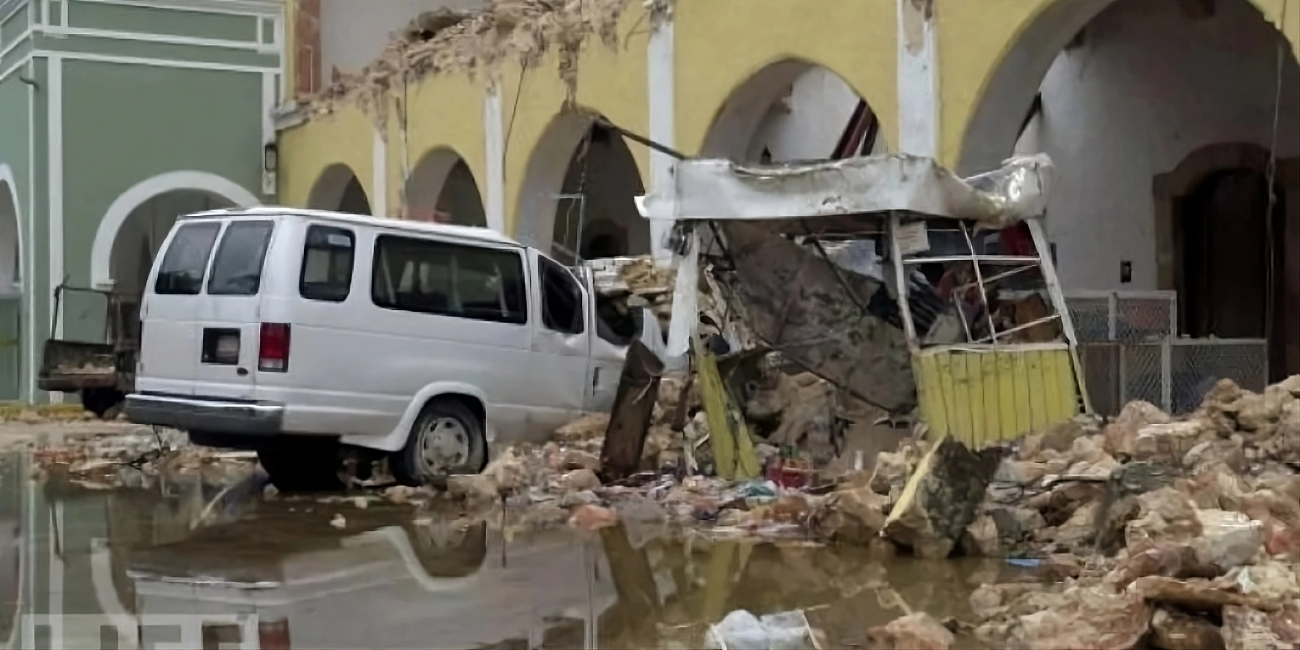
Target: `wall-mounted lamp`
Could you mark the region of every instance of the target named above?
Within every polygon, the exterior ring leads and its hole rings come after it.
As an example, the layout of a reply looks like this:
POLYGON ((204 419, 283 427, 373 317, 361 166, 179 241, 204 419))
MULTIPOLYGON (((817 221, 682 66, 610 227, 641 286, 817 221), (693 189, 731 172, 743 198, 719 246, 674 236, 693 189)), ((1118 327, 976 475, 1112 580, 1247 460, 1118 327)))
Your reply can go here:
POLYGON ((25 76, 18 76, 19 81, 30 86, 31 86, 37 90, 40 90, 40 83, 32 78, 25 76))
POLYGON ((278 171, 278 146, 274 143, 269 143, 264 146, 263 159, 264 171, 270 173, 274 173, 278 171))

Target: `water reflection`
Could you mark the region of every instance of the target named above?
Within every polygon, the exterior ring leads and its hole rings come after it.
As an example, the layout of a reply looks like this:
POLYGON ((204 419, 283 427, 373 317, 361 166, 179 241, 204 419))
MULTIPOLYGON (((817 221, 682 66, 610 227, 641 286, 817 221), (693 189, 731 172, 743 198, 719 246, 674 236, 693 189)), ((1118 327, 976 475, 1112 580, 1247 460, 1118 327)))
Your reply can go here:
POLYGON ((969 619, 968 594, 980 583, 1037 578, 1003 563, 874 561, 863 552, 793 542, 777 544, 661 535, 621 526, 582 541, 562 531, 517 536, 508 543, 482 523, 470 524, 386 504, 262 499, 257 477, 228 486, 183 481, 141 489, 93 490, 52 479, 38 484, 28 478, 25 458, 0 458, 0 631, 10 647, 129 648, 166 646, 176 648, 695 648, 703 646, 708 627, 736 608, 760 614, 800 609, 831 648, 862 644, 866 629, 914 610, 969 619))

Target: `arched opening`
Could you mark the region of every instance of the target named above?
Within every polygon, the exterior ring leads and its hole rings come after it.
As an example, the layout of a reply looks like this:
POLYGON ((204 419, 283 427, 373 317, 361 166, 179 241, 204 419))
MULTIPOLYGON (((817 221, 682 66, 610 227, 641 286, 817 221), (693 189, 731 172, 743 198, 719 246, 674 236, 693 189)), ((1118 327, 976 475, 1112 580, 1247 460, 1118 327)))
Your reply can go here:
POLYGON ((571 263, 579 256, 584 258, 650 254, 651 246, 649 223, 636 210, 634 197, 644 193, 640 170, 625 140, 618 134, 600 126, 592 115, 567 111, 555 118, 531 155, 519 204, 519 222, 517 239, 550 252, 557 261, 571 263))
POLYGON ((118 231, 113 241, 110 262, 110 276, 114 293, 137 297, 143 294, 149 272, 163 241, 180 215, 208 210, 235 207, 237 203, 226 197, 198 190, 172 190, 149 198, 132 210, 118 231))
POLYGON ((326 168, 317 180, 308 196, 307 208, 343 212, 352 214, 371 215, 370 201, 357 175, 346 164, 336 163, 326 168))
POLYGON ((826 67, 799 60, 785 60, 770 64, 751 76, 734 89, 714 119, 701 151, 701 156, 749 162, 775 162, 840 158, 886 152, 887 145, 880 131, 879 123, 866 101, 839 75, 826 67))
POLYGON ((11 175, 5 167, 6 177, 0 179, 0 400, 10 400, 19 399, 21 392, 22 358, 21 348, 22 278, 20 248, 21 244, 17 196, 11 184, 11 175))
POLYGON ((450 149, 440 148, 427 153, 414 168, 406 184, 406 217, 418 220, 436 221, 461 225, 485 227, 487 223, 484 206, 479 189, 470 168, 460 156, 450 149))
POLYGON ((1292 172, 1300 155, 1300 71, 1290 44, 1249 0, 1057 0, 1030 24, 989 80, 963 140, 958 171, 972 173, 989 170, 1009 155, 1047 152, 1059 170, 1049 198, 1046 226, 1057 251, 1058 268, 1064 288, 1124 291, 1176 290, 1181 305, 1183 334, 1229 336, 1229 332, 1269 332, 1273 374, 1300 371, 1300 356, 1287 362, 1278 350, 1293 348, 1300 355, 1300 270, 1288 269, 1286 259, 1300 256, 1300 213, 1300 175, 1292 172), (1262 260, 1271 269, 1255 291, 1219 298, 1223 272, 1255 274, 1262 260), (1184 166, 1205 149, 1253 146, 1249 164, 1225 159, 1189 172, 1184 166), (1231 246, 1214 245, 1212 266, 1188 267, 1203 237, 1232 222, 1231 246), (1277 158, 1276 201, 1270 212, 1264 169, 1277 158), (1210 317, 1203 311, 1236 310, 1233 316, 1210 317), (1282 327, 1269 315, 1296 314, 1282 327))

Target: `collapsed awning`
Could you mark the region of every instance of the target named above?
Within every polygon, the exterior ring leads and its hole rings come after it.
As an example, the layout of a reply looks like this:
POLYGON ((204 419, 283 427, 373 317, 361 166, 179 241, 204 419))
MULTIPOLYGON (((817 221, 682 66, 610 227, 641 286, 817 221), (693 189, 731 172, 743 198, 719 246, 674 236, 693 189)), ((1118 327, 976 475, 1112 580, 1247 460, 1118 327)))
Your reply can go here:
POLYGON ((974 220, 992 228, 1001 228, 1043 214, 1053 166, 1046 154, 1013 158, 995 171, 962 180, 932 159, 902 154, 893 154, 828 161, 749 165, 714 159, 681 160, 674 163, 672 182, 637 200, 638 209, 646 218, 669 220, 761 220, 826 217, 838 215, 903 211, 942 217, 974 220))

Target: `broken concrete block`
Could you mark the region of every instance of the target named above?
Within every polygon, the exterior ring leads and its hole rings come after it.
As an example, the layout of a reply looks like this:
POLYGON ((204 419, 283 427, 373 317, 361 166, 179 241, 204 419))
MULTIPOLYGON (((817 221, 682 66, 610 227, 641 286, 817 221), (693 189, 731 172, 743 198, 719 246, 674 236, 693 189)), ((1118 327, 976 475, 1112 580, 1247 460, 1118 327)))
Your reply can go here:
POLYGON ((575 492, 593 490, 601 486, 601 482, 593 470, 589 469, 577 469, 563 475, 560 480, 561 487, 566 490, 575 492))
POLYGON ((1027 462, 1009 458, 1003 460, 992 478, 994 482, 1022 485, 1028 484, 1040 479, 1047 474, 1048 464, 1037 462, 1027 462))
POLYGON ((1143 494, 1137 497, 1139 512, 1138 518, 1128 522, 1125 531, 1125 544, 1130 550, 1139 547, 1142 540, 1187 542, 1201 533, 1202 527, 1195 505, 1187 495, 1172 488, 1161 489, 1143 494))
POLYGON ((911 476, 885 524, 885 534, 899 544, 910 547, 917 556, 929 558, 943 558, 950 554, 964 530, 974 519, 976 510, 983 498, 990 479, 1000 460, 1000 450, 990 449, 975 453, 956 440, 946 437, 924 456, 911 476))
POLYGON ((493 477, 485 474, 476 475, 455 475, 448 477, 448 492, 452 497, 465 500, 473 504, 480 504, 496 500, 500 495, 498 484, 493 477))
POLYGON ((1040 513, 1034 509, 1015 507, 1001 507, 990 509, 988 514, 995 523, 997 533, 1000 538, 1011 540, 1020 540, 1047 526, 1046 522, 1040 513))
POLYGON ((986 515, 980 515, 966 528, 961 541, 962 548, 966 555, 977 557, 1000 557, 1002 553, 999 542, 999 530, 992 516, 986 515))
POLYGON ((940 623, 928 614, 921 612, 900 617, 883 626, 874 627, 868 631, 866 647, 871 650, 949 650, 955 642, 955 636, 940 623))
POLYGON ((1133 441, 1131 456, 1137 460, 1153 460, 1174 464, 1180 463, 1188 453, 1200 440, 1201 434, 1206 432, 1205 423, 1195 420, 1153 424, 1141 428, 1133 441))
POLYGON ((1222 635, 1226 650, 1293 650, 1300 645, 1300 618, 1293 615, 1287 610, 1270 614, 1250 607, 1230 605, 1223 608, 1223 618, 1222 635))
POLYGON ((877 457, 870 483, 871 488, 878 493, 888 495, 895 491, 901 491, 904 486, 911 471, 911 465, 907 453, 901 452, 880 452, 877 457))
POLYGON ((1151 641, 1152 646, 1164 650, 1223 650, 1225 646, 1219 627, 1202 618, 1189 615, 1174 609, 1159 607, 1154 613, 1151 624, 1153 634, 1151 641))
POLYGON ((1241 439, 1219 439, 1197 443, 1182 458, 1182 466, 1199 473, 1218 465, 1225 467, 1236 473, 1244 472, 1247 462, 1241 439))
POLYGON ((1075 586, 1067 589, 1053 606, 1021 617, 1013 624, 1006 647, 1016 650, 1057 650, 1064 648, 1079 650, 1127 650, 1135 646, 1148 633, 1151 611, 1139 595, 1127 592, 1116 593, 1100 588, 1084 588, 1075 586))
POLYGON ((618 516, 613 510, 596 505, 582 505, 574 510, 568 521, 570 526, 585 531, 593 531, 617 525, 618 521, 618 516))
POLYGON ((1263 546, 1263 536, 1260 524, 1240 513, 1217 510, 1200 510, 1195 513, 1203 532, 1190 541, 1200 564, 1214 568, 1221 572, 1225 572, 1235 567, 1250 563, 1263 546))
POLYGON ((1240 593, 1239 588, 1236 584, 1222 577, 1212 580, 1195 578, 1184 580, 1160 576, 1144 576, 1134 581, 1126 592, 1139 594, 1149 602, 1167 604, 1193 611, 1215 612, 1226 606, 1232 605, 1264 609, 1275 609, 1276 605, 1259 596, 1240 593))
POLYGON ((1149 425, 1170 422, 1170 416, 1154 405, 1143 401, 1136 401, 1126 404, 1115 421, 1106 427, 1104 433, 1104 450, 1113 455, 1122 454, 1131 455, 1139 430, 1149 425))
POLYGON ((831 494, 813 516, 812 527, 823 538, 842 543, 866 545, 873 539, 878 537, 885 524, 889 498, 876 493, 867 486, 840 490, 831 494))

